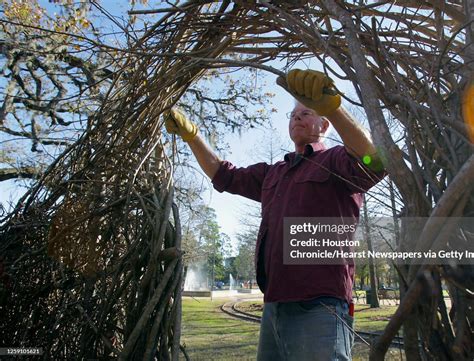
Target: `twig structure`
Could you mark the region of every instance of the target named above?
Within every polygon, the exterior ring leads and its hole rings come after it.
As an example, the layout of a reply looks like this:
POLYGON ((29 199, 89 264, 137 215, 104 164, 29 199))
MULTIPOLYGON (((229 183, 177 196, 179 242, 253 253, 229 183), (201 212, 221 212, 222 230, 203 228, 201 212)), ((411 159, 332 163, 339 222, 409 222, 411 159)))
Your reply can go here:
MULTIPOLYGON (((298 61, 318 59, 335 82, 350 81, 357 94, 344 94, 345 100, 364 109, 373 138, 403 206, 399 249, 440 249, 456 243, 472 247, 474 230, 462 228, 455 232, 443 232, 452 217, 474 217, 473 98, 474 32, 474 2, 465 1, 248 1, 233 1, 186 1, 173 6, 129 13, 142 19, 159 14, 159 20, 138 31, 127 30, 128 48, 122 49, 83 37, 76 40, 120 57, 113 71, 89 70, 111 84, 99 98, 82 135, 65 149, 42 174, 2 224, 0 253, 5 271, 2 277, 0 339, 11 345, 42 345, 45 359, 83 359, 110 356, 125 360, 177 360, 180 349, 180 297, 183 268, 178 210, 173 201, 173 152, 163 126, 162 113, 178 102, 192 85, 209 71, 233 68, 251 68, 281 76, 298 61), (424 221, 409 221, 422 216, 424 221)), ((474 356, 474 266, 470 264, 410 264, 399 267, 402 292, 401 305, 376 343, 372 345, 371 360, 381 360, 402 325, 407 360, 472 360, 474 356), (442 294, 443 286, 448 287, 453 307, 448 311, 442 294)), ((25 106, 39 108, 35 93, 25 91, 25 106)), ((60 115, 57 102, 51 102, 47 111, 60 115)), ((16 102, 13 95, 6 97, 3 111, 16 102)))

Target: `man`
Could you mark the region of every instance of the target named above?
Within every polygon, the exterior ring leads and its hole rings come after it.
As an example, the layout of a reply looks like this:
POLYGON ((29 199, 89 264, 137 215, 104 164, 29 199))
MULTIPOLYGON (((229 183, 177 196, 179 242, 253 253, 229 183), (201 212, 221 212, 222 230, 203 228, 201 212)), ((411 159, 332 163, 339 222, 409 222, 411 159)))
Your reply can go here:
POLYGON ((169 132, 179 134, 189 145, 202 169, 211 179, 215 189, 241 195, 262 203, 262 221, 257 239, 255 259, 258 285, 264 294, 264 305, 257 356, 258 361, 299 360, 350 360, 353 337, 351 330, 353 319, 349 312, 349 305, 352 301, 352 289, 354 270, 353 264, 329 265, 288 265, 283 263, 283 221, 285 217, 347 217, 358 218, 363 193, 380 180, 383 173, 380 169, 372 170, 380 164, 370 138, 360 125, 340 106, 341 98, 332 88, 332 81, 323 73, 310 70, 303 71, 297 69, 289 72, 286 79, 288 90, 304 103, 297 102, 290 116, 289 133, 295 147, 295 152, 287 154, 284 160, 273 165, 258 163, 245 168, 237 168, 227 161, 221 161, 199 136, 197 127, 176 110, 172 110, 166 118, 166 126, 169 132), (327 149, 321 141, 330 121, 345 145, 327 149), (366 167, 359 161, 362 157, 371 167, 366 167))

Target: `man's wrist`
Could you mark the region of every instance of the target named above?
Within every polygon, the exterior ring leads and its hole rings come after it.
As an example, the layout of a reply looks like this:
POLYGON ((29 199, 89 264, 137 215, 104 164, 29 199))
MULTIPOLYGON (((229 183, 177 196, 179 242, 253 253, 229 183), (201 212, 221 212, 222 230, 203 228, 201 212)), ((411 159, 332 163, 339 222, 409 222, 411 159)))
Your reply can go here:
POLYGON ((199 130, 195 123, 191 123, 192 125, 192 131, 187 133, 186 135, 181 136, 183 140, 184 141, 189 143, 191 141, 196 138, 196 137, 199 132, 199 130))
POLYGON ((182 137, 183 141, 184 141, 189 144, 197 141, 198 137, 200 137, 200 134, 198 130, 194 135, 190 135, 187 137, 182 137))

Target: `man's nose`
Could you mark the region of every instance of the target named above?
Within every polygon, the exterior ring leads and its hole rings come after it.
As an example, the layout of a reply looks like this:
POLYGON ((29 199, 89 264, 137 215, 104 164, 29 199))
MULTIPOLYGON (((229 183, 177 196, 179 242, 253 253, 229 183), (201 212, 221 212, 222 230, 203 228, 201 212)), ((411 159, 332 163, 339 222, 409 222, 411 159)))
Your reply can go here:
POLYGON ((301 115, 300 113, 296 113, 294 116, 294 120, 296 120, 301 121, 302 119, 301 115))

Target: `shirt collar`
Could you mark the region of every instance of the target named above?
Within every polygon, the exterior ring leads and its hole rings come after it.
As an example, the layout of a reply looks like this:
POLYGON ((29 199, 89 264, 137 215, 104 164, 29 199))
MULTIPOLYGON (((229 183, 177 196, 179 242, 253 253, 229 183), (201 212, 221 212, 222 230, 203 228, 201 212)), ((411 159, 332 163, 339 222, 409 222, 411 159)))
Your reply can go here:
MULTIPOLYGON (((315 152, 322 151, 327 149, 323 142, 316 142, 312 143, 306 144, 303 154, 303 156, 308 156, 314 153, 315 152)), ((287 162, 291 160, 295 157, 295 152, 293 152, 285 154, 284 159, 287 162)))

